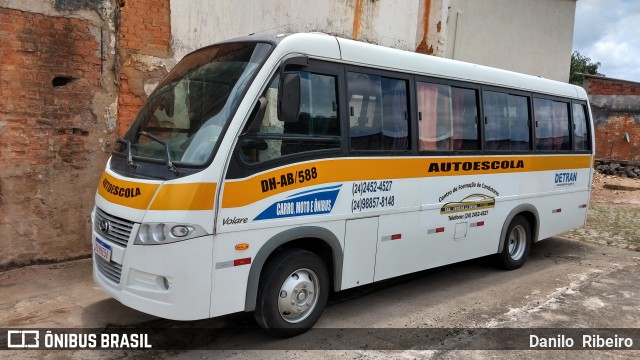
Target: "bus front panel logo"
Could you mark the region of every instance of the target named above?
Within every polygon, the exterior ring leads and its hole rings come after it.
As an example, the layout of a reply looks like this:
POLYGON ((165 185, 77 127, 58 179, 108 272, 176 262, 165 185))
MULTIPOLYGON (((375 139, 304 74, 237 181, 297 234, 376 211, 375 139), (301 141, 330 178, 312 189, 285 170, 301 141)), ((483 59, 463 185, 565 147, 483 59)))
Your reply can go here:
POLYGON ((99 226, 100 231, 106 234, 107 234, 108 231, 110 226, 108 220, 104 219, 102 220, 101 220, 98 226, 99 226))

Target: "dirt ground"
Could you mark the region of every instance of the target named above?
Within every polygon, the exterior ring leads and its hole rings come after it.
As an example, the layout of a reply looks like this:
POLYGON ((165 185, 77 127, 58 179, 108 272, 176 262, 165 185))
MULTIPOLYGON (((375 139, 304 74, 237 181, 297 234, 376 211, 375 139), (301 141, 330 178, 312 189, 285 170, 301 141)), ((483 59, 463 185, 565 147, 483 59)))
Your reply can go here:
POLYGON ((591 201, 586 225, 563 234, 559 236, 587 242, 618 247, 631 250, 640 251, 640 179, 612 176, 595 173, 592 185, 591 201))
POLYGON ((596 203, 603 204, 628 204, 640 206, 640 179, 630 179, 632 178, 604 175, 599 173, 595 173, 592 188, 591 200, 596 203), (615 187, 628 188, 628 190, 614 189, 610 189, 615 187))

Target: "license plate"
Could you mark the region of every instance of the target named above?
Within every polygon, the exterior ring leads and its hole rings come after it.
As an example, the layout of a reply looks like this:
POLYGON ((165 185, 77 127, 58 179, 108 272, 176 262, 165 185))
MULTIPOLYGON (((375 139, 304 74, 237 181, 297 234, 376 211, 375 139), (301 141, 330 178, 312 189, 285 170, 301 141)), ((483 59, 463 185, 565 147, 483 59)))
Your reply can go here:
POLYGON ((111 255, 111 248, 109 245, 97 238, 95 240, 94 252, 99 256, 108 262, 110 261, 111 255))

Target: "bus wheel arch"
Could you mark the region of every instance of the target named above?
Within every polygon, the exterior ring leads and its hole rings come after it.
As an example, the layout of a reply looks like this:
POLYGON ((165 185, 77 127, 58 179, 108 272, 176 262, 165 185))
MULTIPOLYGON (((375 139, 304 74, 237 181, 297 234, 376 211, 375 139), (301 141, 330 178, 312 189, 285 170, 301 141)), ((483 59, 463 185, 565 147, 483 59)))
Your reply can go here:
POLYGON ((499 246, 497 250, 497 258, 499 263, 504 267, 511 270, 519 268, 524 262, 529 252, 531 245, 538 240, 539 228, 539 217, 536 208, 530 204, 521 204, 513 209, 505 219, 501 232, 499 246))
POLYGON ((259 286, 262 274, 266 264, 278 254, 289 249, 299 249, 309 251, 320 257, 324 262, 329 274, 330 287, 334 289, 339 289, 341 284, 342 264, 342 248, 339 240, 332 232, 322 227, 307 226, 290 229, 276 235, 267 241, 260 249, 252 261, 250 272, 248 278, 245 301, 245 311, 254 311, 256 307, 257 298, 259 286))

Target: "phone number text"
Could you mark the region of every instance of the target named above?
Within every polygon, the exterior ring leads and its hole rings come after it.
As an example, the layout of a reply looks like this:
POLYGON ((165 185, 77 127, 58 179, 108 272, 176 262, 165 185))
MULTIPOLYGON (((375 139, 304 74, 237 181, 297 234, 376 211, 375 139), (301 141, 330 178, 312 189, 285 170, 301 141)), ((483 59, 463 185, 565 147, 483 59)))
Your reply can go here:
POLYGON ((385 196, 369 197, 357 199, 352 199, 352 212, 359 212, 369 210, 388 208, 395 206, 395 196, 391 195, 389 196, 385 196))
POLYGON ((382 181, 370 181, 354 182, 352 186, 352 193, 355 197, 355 195, 362 195, 370 193, 385 192, 391 191, 393 181, 389 180, 384 180, 382 181))

